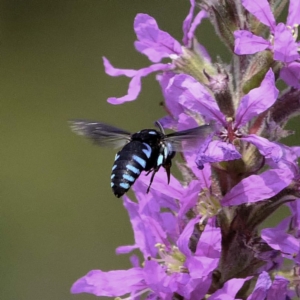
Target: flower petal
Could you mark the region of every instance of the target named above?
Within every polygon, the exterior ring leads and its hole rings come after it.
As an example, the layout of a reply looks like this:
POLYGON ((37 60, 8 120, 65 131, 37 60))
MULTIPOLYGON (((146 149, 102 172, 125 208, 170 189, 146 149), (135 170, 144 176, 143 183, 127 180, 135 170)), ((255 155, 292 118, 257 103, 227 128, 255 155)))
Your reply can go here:
POLYGON ((267 300, 274 300, 272 299, 281 300, 285 300, 289 298, 287 295, 288 295, 288 286, 290 282, 286 279, 280 276, 276 275, 271 287, 268 292, 267 296, 267 300))
POLYGON ((274 16, 272 12, 269 4, 267 0, 242 0, 242 3, 245 8, 256 17, 259 21, 268 26, 271 28, 271 32, 274 29, 276 24, 274 16))
POLYGON ((168 88, 173 82, 175 74, 171 71, 167 72, 165 72, 161 74, 157 74, 156 78, 160 85, 165 100, 165 104, 169 114, 175 119, 182 113, 184 112, 184 107, 174 99, 174 95, 173 94, 168 88))
POLYGON ((256 284, 253 291, 249 297, 248 296, 247 300, 254 300, 261 299, 265 299, 267 294, 268 290, 272 284, 270 277, 267 272, 263 271, 259 276, 257 280, 256 284))
POLYGON ((196 159, 196 163, 198 167, 198 168, 202 169, 203 168, 205 163, 209 163, 225 161, 233 160, 241 158, 241 155, 232 144, 229 144, 225 142, 215 140, 210 142, 205 152, 201 151, 199 151, 199 152, 196 159))
POLYGON ((244 179, 236 185, 226 194, 222 200, 222 205, 225 206, 239 205, 245 203, 251 203, 260 201, 268 199, 279 193, 279 192, 290 184, 293 178, 293 175, 291 171, 280 169, 273 169, 264 172, 259 175, 252 175, 244 179))
MULTIPOLYGON (((150 66, 136 71, 133 76, 129 84, 129 87, 126 95, 122 97, 117 98, 115 97, 111 97, 106 100, 111 104, 115 104, 116 105, 135 100, 138 96, 140 92, 141 88, 141 78, 146 76, 154 72, 161 71, 169 70, 171 67, 171 65, 165 64, 154 64, 150 66)), ((131 74, 130 70, 123 70, 119 69, 119 71, 128 71, 127 74, 131 74)), ((122 75, 124 74, 119 74, 122 75)))
POLYGON ((190 274, 192 278, 201 278, 209 275, 214 271, 218 264, 221 256, 221 229, 214 226, 211 226, 211 224, 207 223, 203 232, 202 233, 198 243, 196 251, 194 256, 187 258, 187 264, 190 274))
MULTIPOLYGON (((201 255, 207 257, 216 258, 220 258, 222 249, 221 242, 222 238, 221 233, 221 229, 218 227, 213 226, 209 223, 207 223, 203 232, 202 233, 198 243, 195 255, 201 255)), ((214 221, 210 222, 213 223, 214 221)))
POLYGON ((179 74, 174 77, 167 89, 167 91, 172 98, 173 96, 174 101, 177 101, 181 104, 188 109, 192 111, 200 114, 204 117, 206 121, 215 120, 219 122, 224 125, 226 124, 224 115, 220 111, 216 102, 212 97, 205 87, 202 85, 192 77, 188 75, 184 74, 179 74))
POLYGON ((201 10, 196 16, 191 24, 191 25, 188 32, 187 31, 187 35, 183 41, 184 45, 189 46, 191 45, 193 38, 194 40, 194 35, 196 30, 198 26, 202 21, 202 20, 208 16, 206 11, 202 10, 201 10))
POLYGON ((272 69, 271 69, 266 73, 265 77, 261 83, 260 87, 251 90, 248 94, 243 97, 237 110, 236 117, 236 126, 238 127, 242 126, 255 117, 259 114, 263 112, 273 105, 277 98, 279 92, 275 85, 275 78, 272 69))
POLYGON ((160 295, 160 293, 168 293, 172 294, 171 289, 166 283, 166 282, 169 278, 167 277, 169 277, 166 273, 164 268, 157 262, 154 260, 146 260, 144 263, 144 275, 146 283, 148 288, 155 292, 156 296, 154 299, 160 298, 165 299, 170 299, 164 296, 166 295, 160 295), (157 297, 159 295, 162 297, 157 297))
POLYGON ((213 293, 208 299, 211 300, 235 300, 237 292, 241 289, 245 282, 246 281, 252 278, 252 276, 245 278, 234 278, 227 281, 222 288, 213 293))
POLYGON ((246 30, 237 30, 234 32, 235 42, 234 52, 239 55, 252 54, 262 51, 266 49, 271 46, 270 42, 259 36, 257 36, 246 30))
POLYGON ((154 18, 146 14, 137 14, 134 23, 134 29, 136 33, 138 39, 135 43, 135 48, 141 53, 145 54, 149 60, 155 63, 161 61, 162 58, 168 57, 173 54, 180 55, 182 52, 180 43, 174 39, 171 35, 164 31, 160 30, 154 18))
MULTIPOLYGON (((169 186, 168 184, 167 186, 167 175, 165 169, 160 168, 160 170, 156 173, 150 189, 150 193, 153 190, 157 191, 161 194, 165 195, 174 199, 179 199, 182 197, 183 191, 182 185, 180 183, 175 177, 171 175, 170 182, 169 186)), ((144 172, 139 176, 140 177, 136 180, 142 182, 144 186, 144 190, 140 192, 145 193, 149 184, 150 178, 144 172)))
MULTIPOLYGON (((144 257, 152 256, 153 258, 157 252, 157 248, 155 248, 155 244, 157 243, 156 236, 149 231, 149 226, 148 222, 145 222, 145 219, 140 213, 138 204, 133 202, 125 195, 123 198, 123 203, 128 212, 130 219, 131 224, 134 232, 134 236, 135 244, 140 250, 143 253, 144 257)), ((123 252, 118 253, 125 253, 124 250, 126 250, 125 246, 117 248, 123 252)), ((127 250, 131 251, 135 248, 132 246, 127 246, 127 250)))
POLYGON ((184 45, 189 45, 190 39, 188 35, 192 21, 195 7, 195 0, 190 0, 190 2, 191 6, 188 14, 183 22, 183 29, 182 27, 183 33, 183 37, 182 41, 184 45))
POLYGON ((292 27, 296 24, 300 24, 300 1, 298 0, 292 0, 288 1, 290 2, 288 11, 287 24, 288 25, 292 27))
POLYGON ((283 152, 281 147, 277 144, 273 142, 271 142, 265 138, 262 137, 254 134, 251 134, 244 137, 240 139, 248 142, 254 144, 262 155, 266 158, 271 158, 275 163, 279 162, 279 161, 283 155, 283 152))
POLYGON ((143 270, 140 268, 134 268, 127 270, 119 270, 115 271, 103 272, 100 270, 95 270, 91 271, 81 278, 76 281, 73 285, 71 289, 71 293, 75 294, 80 293, 88 293, 93 294, 97 296, 105 296, 112 297, 121 296, 134 291, 140 290, 145 287, 143 275, 143 270))
POLYGON ((281 252, 286 255, 288 254, 292 256, 293 256, 298 253, 300 249, 299 240, 295 238, 295 237, 291 235, 286 233, 284 229, 277 226, 274 228, 266 228, 262 229, 261 234, 262 239, 267 242, 269 246, 276 250, 282 251, 281 252))
POLYGON ((191 255, 192 253, 189 247, 189 242, 191 237, 194 230, 194 226, 198 221, 199 223, 199 217, 197 217, 195 218, 190 220, 186 226, 185 227, 183 231, 180 235, 177 242, 177 245, 180 251, 187 257, 191 255))
MULTIPOLYGON (((199 191, 201 190, 201 186, 198 180, 194 180, 190 182, 186 190, 183 195, 182 200, 184 201, 182 201, 180 209, 178 213, 178 219, 183 219, 185 218, 185 214, 192 208, 195 206, 199 196, 199 191)), ((203 169, 206 170, 207 168, 203 169)))
POLYGON ((281 69, 280 74, 280 78, 286 82, 287 84, 299 89, 300 89, 300 63, 298 62, 294 62, 290 63, 281 69))
POLYGON ((280 23, 276 26, 274 36, 274 59, 277 60, 284 62, 291 62, 299 58, 298 50, 298 46, 296 42, 295 41, 290 29, 286 27, 284 23, 280 23))

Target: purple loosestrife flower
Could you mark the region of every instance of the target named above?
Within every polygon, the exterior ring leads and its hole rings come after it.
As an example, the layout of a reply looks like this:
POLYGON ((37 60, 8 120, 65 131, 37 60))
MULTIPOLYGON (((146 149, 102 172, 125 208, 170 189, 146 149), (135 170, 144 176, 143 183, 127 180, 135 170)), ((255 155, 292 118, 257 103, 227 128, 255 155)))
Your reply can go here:
POLYGON ((238 30, 234 32, 235 42, 235 53, 240 55, 253 54, 267 49, 272 51, 273 53, 274 60, 282 62, 283 66, 280 73, 281 78, 288 84, 298 88, 300 87, 300 66, 299 43, 297 42, 298 32, 298 26, 300 22, 300 5, 298 0, 290 0, 289 11, 286 24, 282 23, 276 24, 275 18, 271 10, 271 8, 267 0, 241 0, 242 3, 246 10, 255 16, 260 22, 269 27, 270 31, 270 36, 268 40, 254 34, 248 30, 238 30))
POLYGON ((134 251, 140 251, 142 263, 132 254, 130 269, 109 271, 93 270, 75 282, 71 288, 72 293, 90 293, 97 296, 120 297, 127 299, 146 299, 167 300, 239 299, 256 300, 291 299, 300 295, 300 172, 298 161, 300 154, 300 146, 290 147, 278 142, 293 132, 284 130, 286 124, 291 118, 300 114, 300 90, 289 87, 280 93, 276 87, 279 72, 288 85, 299 88, 299 42, 295 39, 300 16, 300 4, 295 0, 290 2, 287 24, 276 23, 275 18, 283 7, 279 1, 274 1, 258 0, 225 1, 201 0, 198 5, 203 9, 194 17, 196 2, 191 0, 191 8, 183 24, 184 37, 182 45, 167 33, 159 29, 155 19, 145 14, 138 14, 135 19, 134 27, 138 40, 134 43, 137 51, 146 55, 153 64, 140 70, 116 69, 104 58, 105 71, 112 76, 124 75, 131 78, 127 95, 119 98, 108 98, 109 103, 119 104, 136 99, 141 89, 141 78, 157 71, 156 78, 160 84, 167 113, 160 121, 163 127, 175 130, 185 130, 206 123, 213 123, 215 130, 204 142, 201 138, 192 145, 183 140, 182 162, 175 161, 180 173, 180 181, 172 175, 169 185, 164 168, 159 168, 148 194, 149 176, 142 172, 132 187, 136 202, 124 195, 123 204, 128 213, 133 230, 134 243, 116 248, 116 254, 130 254, 134 251), (196 41, 194 34, 203 17, 208 17, 232 55, 232 61, 227 65, 219 58, 217 63, 213 62, 208 54, 196 41), (291 215, 285 216, 272 227, 266 225, 264 221, 282 206, 288 206, 291 215), (269 29, 271 38, 265 39, 266 25, 269 29), (164 58, 171 58, 171 63, 161 63, 164 58), (250 14, 243 14, 245 8, 250 14))
POLYGON ((72 286, 72 293, 85 292, 103 296, 121 296, 130 293, 135 296, 145 293, 168 299, 175 293, 182 295, 187 299, 203 298, 211 285, 213 271, 217 266, 219 262, 221 246, 221 237, 220 228, 216 228, 213 221, 206 225, 198 242, 194 245, 195 250, 191 251, 188 243, 193 243, 193 237, 199 229, 195 231, 195 227, 199 220, 199 216, 189 220, 178 218, 169 212, 161 212, 161 209, 171 208, 173 212, 180 211, 180 207, 185 200, 187 196, 198 196, 190 192, 195 185, 185 188, 173 177, 172 183, 161 192, 161 188, 166 175, 161 171, 157 175, 157 179, 154 183, 149 194, 145 194, 146 183, 143 175, 137 180, 134 189, 139 203, 132 202, 128 197, 124 196, 124 205, 129 214, 134 232, 135 244, 131 246, 122 246, 117 249, 117 253, 127 253, 137 248, 142 252, 145 262, 143 267, 135 267, 128 270, 105 272, 98 270, 91 271, 72 286), (119 284, 123 280, 122 288, 119 284), (176 206, 175 199, 179 200, 176 206), (127 275, 131 278, 126 279, 127 275))
POLYGON ((206 12, 202 10, 193 18, 195 7, 195 0, 190 0, 191 4, 191 8, 186 18, 183 23, 183 46, 168 33, 164 31, 160 30, 154 18, 146 14, 138 14, 135 19, 134 24, 134 29, 138 39, 134 44, 137 51, 147 56, 150 61, 155 63, 147 67, 138 70, 126 69, 118 69, 113 67, 110 63, 107 58, 103 58, 106 73, 112 76, 119 76, 123 75, 132 78, 129 85, 127 95, 118 98, 114 97, 109 98, 107 101, 112 104, 122 104, 122 103, 135 100, 139 95, 141 88, 141 78, 147 76, 153 72, 164 71, 176 71, 176 65, 181 64, 182 60, 189 60, 192 53, 189 49, 194 43, 197 50, 198 54, 202 54, 204 60, 209 58, 205 49, 194 41, 194 33, 197 27, 206 16, 206 12), (171 58, 171 63, 158 63, 165 58, 171 58))
MULTIPOLYGON (((178 115, 173 115, 173 122, 168 118, 161 119, 161 123, 165 126, 170 127, 178 122, 178 129, 183 129, 187 123, 183 116, 189 112, 199 118, 203 118, 208 122, 214 121, 219 126, 221 132, 217 135, 222 139, 213 141, 207 145, 203 145, 200 150, 197 159, 198 166, 202 168, 204 163, 210 163, 238 159, 242 158, 242 154, 234 147, 234 142, 241 150, 241 143, 237 144, 237 140, 248 142, 256 146, 258 150, 263 156, 267 158, 271 157, 274 161, 278 161, 282 155, 280 146, 258 135, 245 133, 247 123, 251 122, 253 118, 264 112, 272 106, 277 98, 278 94, 278 90, 275 86, 274 75, 270 69, 259 87, 250 91, 247 95, 243 96, 236 111, 235 116, 227 117, 221 112, 216 101, 212 97, 208 89, 203 86, 192 77, 184 74, 176 75, 171 79, 168 86, 165 90, 166 97, 171 99, 168 103, 168 108, 178 115), (178 109, 174 109, 177 105, 178 109)), ((248 127, 248 132, 254 132, 255 128, 248 127)), ((192 119, 192 117, 187 118, 192 119)))

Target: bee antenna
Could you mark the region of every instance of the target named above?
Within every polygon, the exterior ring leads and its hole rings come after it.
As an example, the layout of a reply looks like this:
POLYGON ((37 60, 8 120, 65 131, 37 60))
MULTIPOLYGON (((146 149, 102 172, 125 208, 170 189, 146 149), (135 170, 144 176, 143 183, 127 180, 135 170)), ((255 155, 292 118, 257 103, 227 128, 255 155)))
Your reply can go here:
POLYGON ((161 132, 161 133, 165 134, 164 130, 160 122, 159 121, 155 121, 155 126, 158 127, 161 132))

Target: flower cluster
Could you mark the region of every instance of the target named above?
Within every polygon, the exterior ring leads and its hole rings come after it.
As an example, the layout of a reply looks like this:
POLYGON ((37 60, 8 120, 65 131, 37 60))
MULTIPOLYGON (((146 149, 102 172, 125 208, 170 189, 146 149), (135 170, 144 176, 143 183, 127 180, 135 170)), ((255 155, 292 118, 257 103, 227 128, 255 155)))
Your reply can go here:
POLYGON ((300 296, 300 171, 297 161, 300 154, 300 147, 290 147, 278 141, 292 133, 284 129, 287 122, 300 113, 300 45, 297 39, 297 27, 300 21, 300 0, 290 0, 287 23, 276 23, 275 19, 280 15, 287 1, 248 0, 200 1, 190 0, 191 7, 183 24, 183 39, 181 43, 159 28, 154 18, 146 14, 138 14, 134 21, 134 29, 137 36, 135 47, 137 51, 147 56, 152 65, 138 70, 114 68, 107 58, 103 58, 106 73, 112 76, 124 75, 131 78, 127 94, 121 97, 110 97, 108 103, 119 104, 137 99, 141 88, 141 79, 154 71, 162 90, 167 115, 159 121, 163 127, 175 130, 184 130, 208 123, 214 123, 214 132, 194 151, 183 151, 183 163, 176 163, 183 176, 181 182, 172 176, 168 186, 164 169, 160 169, 155 178, 149 193, 144 193, 150 179, 142 173, 133 187, 136 201, 123 196, 123 202, 131 220, 135 243, 117 248, 117 254, 126 254, 138 249, 143 257, 142 263, 135 255, 131 256, 132 269, 108 271, 93 270, 72 285, 72 293, 90 293, 97 296, 122 297, 139 300, 142 295, 148 299, 257 299, 290 299, 300 296), (203 18, 209 18, 220 38, 232 53, 232 61, 229 65, 213 61, 203 46, 196 40, 195 33, 203 18), (274 228, 263 228, 263 223, 273 212, 284 205, 290 209, 290 216, 284 219, 274 228), (276 87, 276 82, 281 79, 288 85, 281 93, 276 87), (168 57, 169 63, 160 62, 168 57))

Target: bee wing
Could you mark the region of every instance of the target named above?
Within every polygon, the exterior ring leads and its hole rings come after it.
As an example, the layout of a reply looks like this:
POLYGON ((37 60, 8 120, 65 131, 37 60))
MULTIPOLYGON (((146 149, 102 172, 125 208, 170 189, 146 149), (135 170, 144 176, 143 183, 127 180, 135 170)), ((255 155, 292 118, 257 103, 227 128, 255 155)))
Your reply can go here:
POLYGON ((171 144, 174 151, 182 152, 185 151, 191 151, 195 150, 199 148, 199 144, 204 142, 204 141, 209 135, 215 131, 215 125, 213 124, 209 124, 205 125, 186 130, 172 133, 165 136, 165 140, 171 144))
POLYGON ((113 126, 98 122, 89 121, 85 120, 69 120, 70 126, 72 131, 79 135, 84 136, 94 141, 94 143, 100 146, 106 146, 115 148, 119 148, 123 146, 129 142, 131 138, 131 134, 128 132, 113 126))

